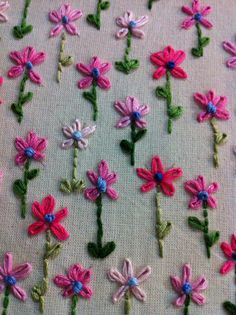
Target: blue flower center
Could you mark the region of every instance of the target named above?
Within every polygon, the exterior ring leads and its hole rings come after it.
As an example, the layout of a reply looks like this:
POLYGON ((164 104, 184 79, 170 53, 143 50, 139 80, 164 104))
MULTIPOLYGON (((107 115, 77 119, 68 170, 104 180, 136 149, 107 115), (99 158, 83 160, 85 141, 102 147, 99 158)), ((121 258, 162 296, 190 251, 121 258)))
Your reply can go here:
POLYGON ((138 279, 134 277, 131 277, 128 281, 128 283, 127 283, 129 287, 135 287, 139 285, 138 279))
POLYGON ((68 24, 69 20, 68 16, 63 16, 62 19, 62 23, 64 24, 68 24))
POLYGON ((154 177, 157 182, 161 182, 163 179, 163 174, 161 172, 157 172, 154 176, 154 177))
POLYGON ((207 106, 207 112, 211 114, 215 114, 217 110, 215 105, 211 102, 209 102, 207 106))
POLYGON ((35 150, 33 148, 29 147, 24 150, 24 154, 29 158, 32 158, 34 155, 35 154, 35 150))
POLYGON ((5 276, 4 279, 4 281, 6 284, 11 286, 16 284, 16 282, 17 282, 15 277, 11 276, 7 275, 9 276, 5 276))
POLYGON ((200 21, 202 17, 203 16, 199 13, 197 13, 194 15, 194 19, 197 21, 200 21))
POLYGON ((232 259, 236 261, 236 251, 232 253, 232 259))
POLYGON ((26 68, 27 70, 31 70, 33 67, 33 65, 29 60, 26 64, 26 68))
POLYGON ((98 79, 100 75, 100 72, 98 68, 93 68, 92 71, 92 75, 94 79, 98 79))
POLYGON ((203 201, 207 201, 209 196, 208 192, 204 191, 200 191, 198 194, 198 199, 202 200, 203 201))
POLYGON ((129 25, 129 29, 130 28, 136 27, 137 23, 138 22, 132 21, 130 21, 128 27, 129 25))
POLYGON ((189 295, 192 291, 192 287, 190 283, 186 282, 182 287, 182 289, 183 293, 189 295))
POLYGON ((55 219, 55 215, 53 214, 46 214, 44 217, 45 221, 49 223, 52 223, 55 219))
POLYGON ((136 111, 132 113, 132 120, 136 121, 141 119, 141 113, 137 111, 136 111))
POLYGON ((175 68, 175 62, 173 61, 169 61, 169 63, 168 61, 166 65, 167 69, 172 70, 175 68))
POLYGON ((97 183, 97 187, 100 193, 101 192, 106 192, 107 188, 107 184, 106 180, 105 180, 101 177, 99 177, 97 183))
POLYGON ((79 141, 82 137, 82 136, 81 132, 77 131, 73 133, 72 138, 77 141, 79 141))
POLYGON ((72 287, 73 285, 73 289, 74 293, 79 294, 83 287, 83 284, 79 281, 74 281, 72 287))

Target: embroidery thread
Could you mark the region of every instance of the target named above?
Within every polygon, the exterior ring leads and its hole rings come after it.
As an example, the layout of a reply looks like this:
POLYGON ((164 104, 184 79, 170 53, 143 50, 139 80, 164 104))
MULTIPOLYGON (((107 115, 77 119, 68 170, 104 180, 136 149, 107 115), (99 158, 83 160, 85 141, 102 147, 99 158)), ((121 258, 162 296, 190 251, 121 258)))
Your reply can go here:
POLYGON ((151 10, 154 2, 159 1, 157 0, 148 0, 148 9, 151 10))
POLYGON ((206 302, 206 298, 200 292, 206 290, 208 286, 208 282, 205 276, 200 276, 197 280, 193 281, 192 280, 192 267, 188 264, 184 264, 183 268, 182 279, 177 276, 170 276, 170 280, 173 288, 179 296, 173 303, 176 307, 184 307, 183 313, 184 315, 188 315, 189 313, 189 307, 192 300, 195 303, 200 306, 204 305, 206 302))
POLYGON ((215 168, 219 167, 218 146, 222 145, 226 143, 228 139, 227 133, 221 133, 217 126, 216 121, 217 119, 222 120, 227 120, 231 117, 229 113, 225 108, 228 101, 226 96, 216 96, 214 91, 210 90, 206 95, 199 93, 194 93, 194 100, 204 111, 198 114, 197 119, 199 123, 209 120, 212 128, 214 138, 214 142, 213 149, 214 147, 213 162, 215 168))
POLYGON ((85 188, 85 184, 83 179, 79 180, 77 175, 78 171, 78 160, 79 150, 85 150, 88 145, 88 137, 94 133, 96 129, 96 125, 84 127, 82 128, 81 122, 77 118, 72 126, 67 126, 63 127, 63 132, 67 139, 67 140, 63 141, 62 146, 61 144, 62 149, 69 149, 73 147, 74 151, 73 166, 73 175, 72 180, 68 180, 64 179, 61 182, 60 186, 60 190, 65 193, 70 193, 74 192, 81 193, 85 188))
POLYGON ((96 89, 98 85, 101 89, 107 90, 111 88, 111 84, 109 79, 103 74, 106 74, 111 68, 111 64, 107 62, 103 63, 101 61, 98 57, 94 56, 91 60, 90 64, 86 65, 79 62, 76 66, 77 70, 82 73, 85 77, 85 78, 79 81, 78 84, 79 89, 86 89, 92 86, 92 88, 90 92, 83 92, 83 97, 91 103, 93 108, 93 120, 95 121, 97 120, 98 112, 97 97, 97 93, 96 89))
POLYGON ((171 168, 165 171, 164 166, 159 156, 153 156, 151 164, 151 170, 146 169, 142 168, 136 168, 137 174, 142 180, 143 178, 147 182, 140 187, 141 192, 148 192, 155 188, 157 189, 156 198, 156 207, 157 205, 156 214, 156 225, 155 223, 156 231, 156 237, 158 242, 159 252, 159 256, 163 259, 164 239, 170 232, 172 227, 172 223, 168 221, 162 220, 162 211, 160 203, 161 193, 162 191, 167 197, 172 197, 175 193, 175 188, 172 182, 182 176, 183 172, 181 168, 171 168))
POLYGON ((116 109, 123 117, 117 122, 116 127, 119 128, 124 128, 130 125, 131 129, 131 141, 123 140, 119 143, 121 148, 124 153, 129 154, 131 159, 130 162, 132 166, 135 164, 135 144, 144 137, 147 131, 146 127, 148 123, 142 118, 149 113, 150 109, 148 105, 140 105, 138 100, 134 97, 128 96, 125 101, 119 101, 121 100, 116 101, 114 105, 116 109))
POLYGON ((88 287, 88 285, 91 279, 92 274, 92 270, 90 269, 85 269, 82 265, 78 264, 73 264, 69 269, 67 273, 67 275, 58 275, 54 278, 54 282, 58 287, 62 288, 62 296, 66 298, 68 297, 71 298, 72 303, 71 304, 71 315, 76 315, 76 308, 78 303, 79 297, 86 298, 84 299, 89 299, 91 298, 93 294, 92 290, 88 287))
POLYGON ((8 20, 8 16, 4 13, 9 9, 10 5, 8 1, 0 1, 0 21, 1 23, 9 21, 8 20))
POLYGON ((110 281, 118 283, 120 286, 118 290, 114 293, 112 299, 113 303, 119 303, 124 296, 124 315, 131 315, 131 299, 133 295, 137 300, 142 302, 146 301, 147 297, 145 292, 140 288, 140 284, 147 280, 151 273, 151 267, 147 266, 141 269, 139 272, 135 273, 134 272, 131 260, 126 258, 123 263, 123 268, 122 273, 115 268, 111 268, 108 272, 108 277, 110 281))
POLYGON ((20 207, 21 216, 24 220, 26 216, 27 206, 27 202, 26 202, 28 190, 29 181, 31 181, 39 175, 40 169, 30 169, 30 167, 32 160, 38 161, 42 161, 45 159, 45 155, 43 152, 47 149, 48 141, 44 138, 40 138, 37 134, 33 132, 28 132, 26 139, 18 137, 15 140, 15 147, 18 152, 15 158, 16 165, 23 167, 23 179, 17 179, 13 184, 13 191, 16 197, 20 199, 21 204, 20 207))
POLYGON ((200 25, 201 25, 209 29, 213 27, 213 24, 205 18, 208 14, 210 14, 212 10, 211 6, 208 5, 203 7, 200 7, 200 1, 198 0, 193 0, 192 4, 192 8, 187 6, 182 6, 182 11, 189 16, 188 18, 183 21, 181 27, 185 29, 189 29, 190 28, 194 25, 196 26, 198 39, 198 45, 196 48, 192 48, 191 52, 193 56, 198 57, 202 57, 203 55, 203 50, 210 42, 210 38, 208 37, 203 37, 202 35, 202 31, 200 25))
MULTIPOLYGON (((0 87, 3 85, 4 81, 3 77, 1 75, 0 77, 0 87)), ((4 102, 2 101, 4 100, 0 99, 0 105, 4 102)))
POLYGON ((140 28, 144 26, 148 21, 148 16, 142 16, 136 19, 135 20, 133 12, 129 11, 129 10, 125 12, 124 16, 119 16, 121 17, 116 18, 116 24, 121 28, 116 34, 116 38, 118 39, 122 39, 126 37, 127 37, 127 47, 126 47, 123 61, 119 61, 115 62, 115 68, 120 71, 126 74, 128 74, 138 69, 140 63, 138 59, 129 59, 129 55, 131 50, 132 36, 137 37, 135 38, 143 39, 145 35, 143 31, 140 28))
POLYGON ((108 10, 110 7, 110 3, 109 1, 97 0, 97 5, 96 14, 91 14, 87 15, 87 22, 91 25, 100 30, 101 24, 101 11, 108 10))
POLYGON ((49 280, 49 260, 54 258, 58 256, 62 248, 62 244, 60 242, 52 243, 51 238, 52 234, 60 241, 64 241, 69 238, 69 234, 66 230, 59 222, 68 216, 68 209, 64 208, 57 212, 58 213, 53 213, 55 206, 56 201, 53 196, 49 195, 43 199, 41 203, 35 200, 32 206, 32 212, 37 221, 28 227, 28 233, 31 237, 43 232, 46 232, 46 241, 44 253, 43 258, 43 277, 42 281, 33 287, 31 292, 31 296, 34 302, 39 303, 39 309, 42 314, 44 312, 45 304, 45 296, 48 290, 49 280))
POLYGON ((31 0, 25 0, 24 3, 24 7, 21 24, 16 26, 14 26, 13 30, 13 34, 15 38, 20 39, 24 38, 24 36, 28 34, 33 30, 33 26, 29 24, 27 24, 27 19, 30 3, 31 5, 31 0))
POLYGON ((113 200, 117 200, 119 196, 117 192, 110 186, 115 183, 116 183, 118 178, 117 173, 113 172, 109 173, 109 167, 108 163, 103 159, 98 166, 98 174, 92 170, 87 171, 87 176, 90 181, 95 187, 87 188, 85 189, 84 194, 85 198, 96 203, 97 209, 97 224, 98 228, 97 233, 97 243, 89 242, 87 247, 90 255, 95 258, 104 258, 111 254, 115 249, 116 245, 114 241, 108 242, 104 245, 102 244, 103 234, 103 225, 101 217, 102 213, 102 198, 105 193, 109 198, 113 200))
POLYGON ((236 68, 236 45, 233 43, 229 41, 224 41, 223 43, 223 47, 225 50, 226 51, 232 55, 232 57, 228 58, 227 63, 226 61, 226 65, 230 68, 234 68, 232 69, 236 68))
POLYGON ((45 59, 45 52, 36 52, 35 48, 29 46, 21 51, 14 51, 10 53, 9 57, 16 65, 11 68, 8 72, 8 78, 14 78, 18 77, 23 74, 23 77, 20 83, 19 94, 17 102, 11 105, 11 109, 16 116, 18 122, 21 123, 24 115, 23 112, 23 106, 28 102, 32 100, 33 96, 32 92, 25 93, 25 88, 26 82, 30 79, 34 83, 40 85, 42 82, 40 75, 33 70, 34 66, 41 64, 45 59))
POLYGON ((219 190, 219 184, 216 182, 214 182, 207 187, 205 179, 201 174, 197 179, 186 181, 184 185, 185 190, 193 196, 189 203, 189 208, 196 210, 202 207, 203 209, 203 214, 204 220, 201 220, 194 216, 188 217, 188 222, 189 226, 195 230, 202 231, 204 234, 204 240, 208 259, 211 257, 211 247, 217 243, 219 239, 220 235, 220 231, 209 231, 208 208, 217 209, 217 200, 211 195, 219 190))
POLYGON ((175 51, 171 46, 167 46, 163 51, 157 52, 152 54, 150 58, 151 62, 152 62, 158 66, 157 70, 153 74, 153 78, 157 80, 161 78, 162 76, 166 75, 166 84, 164 87, 158 86, 156 89, 155 93, 157 97, 161 98, 166 100, 168 121, 167 128, 169 134, 173 133, 172 132, 173 126, 173 120, 177 119, 181 117, 183 113, 183 106, 174 106, 172 102, 172 97, 173 99, 171 88, 171 76, 180 79, 186 79, 187 75, 185 71, 179 66, 184 60, 186 56, 184 51, 178 50, 180 51, 175 51))

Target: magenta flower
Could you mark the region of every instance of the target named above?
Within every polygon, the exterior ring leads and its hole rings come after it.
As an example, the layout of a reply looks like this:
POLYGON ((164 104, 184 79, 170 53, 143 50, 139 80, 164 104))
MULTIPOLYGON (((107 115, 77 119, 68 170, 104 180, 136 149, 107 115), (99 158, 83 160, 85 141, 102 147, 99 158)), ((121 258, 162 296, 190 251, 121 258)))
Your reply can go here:
POLYGON ((182 278, 180 278, 176 276, 170 276, 170 280, 173 288, 179 296, 173 303, 174 305, 178 307, 183 307, 184 305, 184 314, 188 314, 188 310, 189 306, 191 300, 197 304, 199 305, 203 305, 207 302, 206 301, 205 297, 201 294, 201 291, 203 291, 207 289, 208 283, 207 279, 203 276, 200 276, 197 280, 193 281, 192 280, 192 269, 190 265, 188 264, 184 264, 182 278))
MULTIPOLYGON (((22 280, 28 277, 32 271, 32 267, 30 263, 24 263, 13 267, 13 257, 12 253, 8 252, 6 254, 5 252, 3 266, 0 266, 0 293, 1 293, 5 290, 5 296, 9 295, 10 291, 11 291, 13 295, 17 298, 22 301, 25 301, 27 298, 27 294, 24 289, 23 289, 18 285, 18 281, 22 280)), ((4 304, 4 309, 3 313, 7 315, 8 302, 5 306, 4 304)))
POLYGON ((236 68, 236 45, 233 43, 229 41, 224 41, 223 44, 223 48, 233 56, 231 57, 227 60, 226 65, 230 68, 236 68))
POLYGON ((7 1, 0 1, 0 22, 7 22, 8 20, 8 18, 6 14, 5 15, 5 11, 7 11, 10 6, 9 2, 7 1))

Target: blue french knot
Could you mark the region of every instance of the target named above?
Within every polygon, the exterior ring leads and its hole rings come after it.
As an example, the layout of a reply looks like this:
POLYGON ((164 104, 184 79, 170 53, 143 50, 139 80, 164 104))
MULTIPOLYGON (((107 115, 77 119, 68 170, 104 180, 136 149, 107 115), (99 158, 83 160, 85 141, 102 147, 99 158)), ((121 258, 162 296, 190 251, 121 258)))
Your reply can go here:
POLYGON ((190 283, 186 282, 182 287, 182 289, 183 293, 189 295, 192 291, 192 287, 190 283))
POLYGON ((131 28, 136 27, 137 23, 138 22, 132 21, 130 21, 128 26, 131 28))
POLYGON ((197 21, 200 21, 202 17, 203 16, 199 13, 197 13, 194 15, 194 19, 197 21))
POLYGON ((47 223, 52 223, 55 219, 55 215, 51 214, 46 214, 44 217, 45 221, 49 222, 47 223))
POLYGON ((140 112, 136 111, 132 113, 132 119, 136 121, 136 120, 140 120, 141 119, 141 115, 140 112))
POLYGON ((105 180, 101 177, 99 177, 97 183, 97 187, 100 193, 101 192, 106 192, 107 188, 107 184, 106 180, 105 180))
POLYGON ((163 179, 163 174, 159 172, 157 172, 154 176, 154 178, 157 180, 155 181, 161 182, 163 179))
POLYGON ((169 70, 173 70, 175 67, 175 62, 174 61, 171 61, 167 62, 166 66, 169 70))
POLYGON ((30 61, 26 63, 26 68, 27 70, 31 70, 33 67, 33 65, 30 61))
POLYGON ((34 155, 35 154, 35 150, 33 148, 29 147, 24 150, 24 154, 29 158, 32 158, 34 155))
POLYGON ((64 24, 68 24, 69 20, 70 19, 66 16, 63 16, 62 19, 62 23, 64 24))
POLYGON ((213 114, 215 114, 217 110, 215 105, 211 102, 209 102, 207 106, 207 112, 213 114))
POLYGON ((72 138, 77 141, 79 141, 82 137, 82 136, 81 132, 77 131, 73 133, 72 138))
POLYGON ((202 191, 198 193, 198 199, 203 200, 201 201, 206 201, 207 200, 209 196, 208 192, 204 191, 202 191))
POLYGON ((73 289, 74 293, 79 294, 83 287, 83 284, 79 281, 74 281, 73 284, 73 289))
POLYGON ((94 79, 98 79, 100 75, 100 72, 98 68, 93 68, 92 71, 92 75, 94 79))
POLYGON ((131 277, 128 281, 128 286, 130 287, 134 287, 139 285, 138 279, 134 277, 131 277))
POLYGON ((7 275, 9 276, 5 276, 4 279, 4 281, 6 284, 11 286, 16 284, 16 282, 17 282, 15 277, 11 276, 7 275))

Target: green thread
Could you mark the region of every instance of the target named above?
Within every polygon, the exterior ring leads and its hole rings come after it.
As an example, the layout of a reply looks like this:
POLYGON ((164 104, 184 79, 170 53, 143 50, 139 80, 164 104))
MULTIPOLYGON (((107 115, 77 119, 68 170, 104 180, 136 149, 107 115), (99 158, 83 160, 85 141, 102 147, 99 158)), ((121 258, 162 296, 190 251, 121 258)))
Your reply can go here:
POLYGON ((139 64, 139 60, 135 59, 129 59, 129 55, 131 50, 132 36, 131 32, 129 29, 127 36, 127 47, 126 47, 123 61, 119 61, 115 62, 115 68, 119 71, 124 72, 122 73, 128 74, 137 69, 138 69, 140 62, 139 64))
POLYGON ((151 10, 154 2, 158 0, 149 0, 148 3, 148 9, 151 10))
POLYGON ((27 21, 26 21, 28 14, 29 7, 31 3, 31 0, 25 0, 25 2, 22 19, 21 24, 17 26, 14 26, 13 30, 13 34, 15 38, 20 39, 22 39, 25 35, 29 33, 33 30, 33 26, 31 25, 27 25, 27 21))
POLYGON ((110 2, 108 1, 98 0, 96 14, 91 14, 87 15, 87 22, 98 29, 99 30, 100 30, 101 24, 101 11, 109 9, 110 5, 110 2))
POLYGON ((207 46, 210 42, 210 38, 208 37, 202 37, 202 31, 200 27, 200 25, 197 21, 196 25, 198 41, 198 45, 197 48, 192 48, 192 50, 191 51, 193 56, 198 57, 202 57, 203 55, 203 48, 207 46))
POLYGON ((210 247, 207 241, 207 236, 209 232, 208 226, 209 226, 208 214, 207 207, 206 205, 205 208, 203 212, 204 220, 204 227, 205 225, 204 232, 204 237, 206 249, 208 259, 209 258, 211 257, 210 247))
POLYGON ((131 311, 131 295, 129 289, 128 289, 125 294, 124 309, 124 314, 126 315, 130 315, 131 311))
MULTIPOLYGON (((225 301, 223 304, 223 308, 226 310, 229 315, 236 315, 236 304, 234 304, 229 301, 225 301)), ((234 271, 235 279, 236 281, 236 266, 235 264, 234 271)))
POLYGON ((73 64, 74 60, 72 56, 66 56, 65 57, 64 52, 66 41, 66 36, 64 32, 63 32, 61 37, 60 48, 59 56, 58 61, 57 78, 57 82, 60 83, 62 77, 63 67, 69 66, 73 64))
POLYGON ((189 307, 191 299, 190 300, 190 295, 187 295, 186 298, 184 306, 184 310, 183 314, 186 315, 190 314, 189 313, 189 307))
POLYGON ((71 308, 71 315, 76 315, 76 310, 78 302, 78 295, 73 295, 72 299, 71 308))
POLYGON ((10 301, 9 297, 10 293, 10 287, 8 286, 6 286, 4 295, 3 304, 3 308, 2 315, 7 315, 8 313, 9 299, 10 301))
POLYGON ((218 146, 221 145, 225 144, 227 142, 228 138, 227 134, 223 133, 220 132, 217 126, 216 121, 213 117, 210 121, 211 126, 213 131, 214 140, 213 149, 214 150, 213 157, 213 163, 215 168, 219 167, 219 161, 218 150, 218 146))
POLYGON ((93 109, 93 120, 96 121, 97 119, 98 114, 97 97, 96 86, 97 86, 96 82, 93 82, 92 88, 90 92, 83 92, 83 97, 89 101, 92 105, 93 109))

